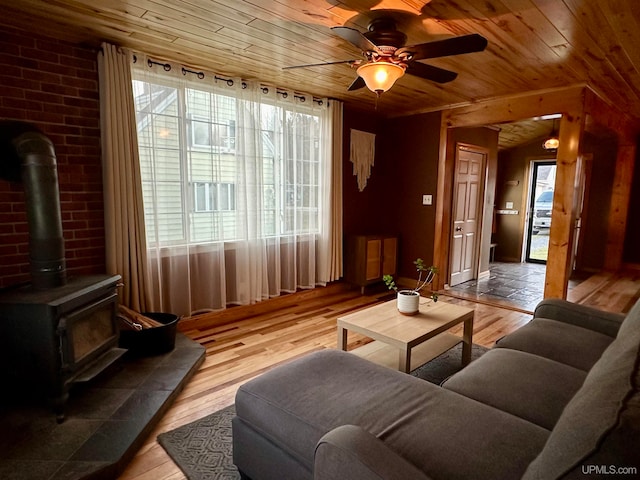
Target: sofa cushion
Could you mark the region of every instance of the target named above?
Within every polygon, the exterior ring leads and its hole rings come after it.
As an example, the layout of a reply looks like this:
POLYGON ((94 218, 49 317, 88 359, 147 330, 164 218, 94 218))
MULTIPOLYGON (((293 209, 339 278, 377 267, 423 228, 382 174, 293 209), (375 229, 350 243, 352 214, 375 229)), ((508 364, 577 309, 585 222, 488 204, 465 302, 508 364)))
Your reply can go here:
POLYGON ((624 468, 636 468, 636 473, 640 471, 640 459, 638 452, 640 439, 640 310, 634 308, 635 313, 626 317, 616 339, 606 350, 587 376, 583 385, 565 409, 542 452, 529 467, 524 478, 544 480, 564 478, 583 478, 590 468, 605 468, 609 474, 614 473, 611 469, 624 468))
POLYGON ((316 444, 324 434, 341 425, 356 425, 378 438, 391 450, 433 478, 462 478, 493 479, 519 478, 544 445, 549 432, 537 425, 419 379, 372 363, 349 353, 336 350, 326 350, 312 354, 268 372, 240 387, 236 396, 236 413, 243 421, 311 469, 316 444))
POLYGON ((592 330, 609 336, 615 338, 622 322, 626 316, 622 314, 604 311, 589 306, 578 304, 560 299, 551 298, 540 301, 534 310, 534 317, 545 318, 556 320, 571 324, 592 330))
POLYGON ((553 429, 565 406, 580 388, 586 376, 586 372, 576 368, 528 353, 504 348, 489 351, 443 383, 443 387, 522 418, 549 430, 553 429))
POLYGON ((539 318, 535 318, 530 322, 497 342, 496 347, 518 350, 541 356, 588 372, 613 340, 610 336, 577 326, 554 320, 539 318))

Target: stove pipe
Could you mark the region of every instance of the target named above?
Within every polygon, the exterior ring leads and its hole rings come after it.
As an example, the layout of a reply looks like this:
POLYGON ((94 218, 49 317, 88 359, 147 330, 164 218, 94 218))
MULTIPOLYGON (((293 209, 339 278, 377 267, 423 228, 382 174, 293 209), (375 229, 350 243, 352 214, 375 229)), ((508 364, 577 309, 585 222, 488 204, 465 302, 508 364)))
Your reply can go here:
POLYGON ((25 192, 26 205, 29 234, 29 251, 32 286, 36 289, 46 289, 60 286, 66 283, 66 264, 64 254, 64 244, 55 151, 51 140, 32 125, 22 122, 0 121, 0 155, 5 156, 5 161, 0 163, 0 177, 12 181, 21 181, 25 192))

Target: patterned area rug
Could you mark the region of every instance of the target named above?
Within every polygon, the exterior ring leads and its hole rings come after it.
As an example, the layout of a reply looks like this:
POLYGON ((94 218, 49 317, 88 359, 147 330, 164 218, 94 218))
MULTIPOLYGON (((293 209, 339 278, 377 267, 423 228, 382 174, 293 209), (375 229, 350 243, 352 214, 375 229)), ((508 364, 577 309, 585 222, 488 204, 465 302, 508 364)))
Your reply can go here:
MULTIPOLYGON (((231 420, 235 414, 235 406, 231 405, 221 410, 171 431, 160 434, 157 439, 173 460, 190 480, 239 480, 240 476, 232 461, 232 445, 231 420)), ((462 348, 460 344, 419 368, 410 373, 419 378, 438 384, 460 369, 462 348)), ((489 349, 474 344, 472 351, 472 359, 476 359, 489 349)))

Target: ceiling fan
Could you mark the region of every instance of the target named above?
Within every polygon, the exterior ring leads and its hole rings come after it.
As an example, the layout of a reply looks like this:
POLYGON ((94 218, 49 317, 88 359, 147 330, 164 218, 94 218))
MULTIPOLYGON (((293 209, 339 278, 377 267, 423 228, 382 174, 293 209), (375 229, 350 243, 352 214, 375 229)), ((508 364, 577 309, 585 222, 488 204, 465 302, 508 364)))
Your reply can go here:
POLYGON ((458 73, 418 62, 422 60, 482 51, 486 48, 488 42, 482 35, 474 34, 461 36, 414 45, 405 46, 407 38, 405 34, 397 29, 393 19, 381 16, 370 23, 367 32, 363 33, 350 27, 332 27, 332 31, 361 50, 364 58, 358 59, 283 67, 288 69, 337 64, 348 64, 357 69, 358 76, 348 88, 349 92, 366 86, 378 95, 388 90, 405 73, 439 83, 444 83, 454 80, 458 73))

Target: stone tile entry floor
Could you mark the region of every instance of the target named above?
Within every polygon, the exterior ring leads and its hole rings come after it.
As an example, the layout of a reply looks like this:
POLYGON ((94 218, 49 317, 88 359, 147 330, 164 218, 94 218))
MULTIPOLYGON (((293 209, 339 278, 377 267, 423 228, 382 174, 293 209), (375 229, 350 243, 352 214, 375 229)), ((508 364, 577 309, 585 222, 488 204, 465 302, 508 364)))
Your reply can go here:
POLYGON ((504 304, 532 312, 538 302, 543 300, 546 265, 534 263, 522 263, 492 262, 490 266, 490 275, 482 279, 469 281, 448 289, 449 293, 467 298, 475 298, 481 301, 495 302, 500 304, 504 304))

